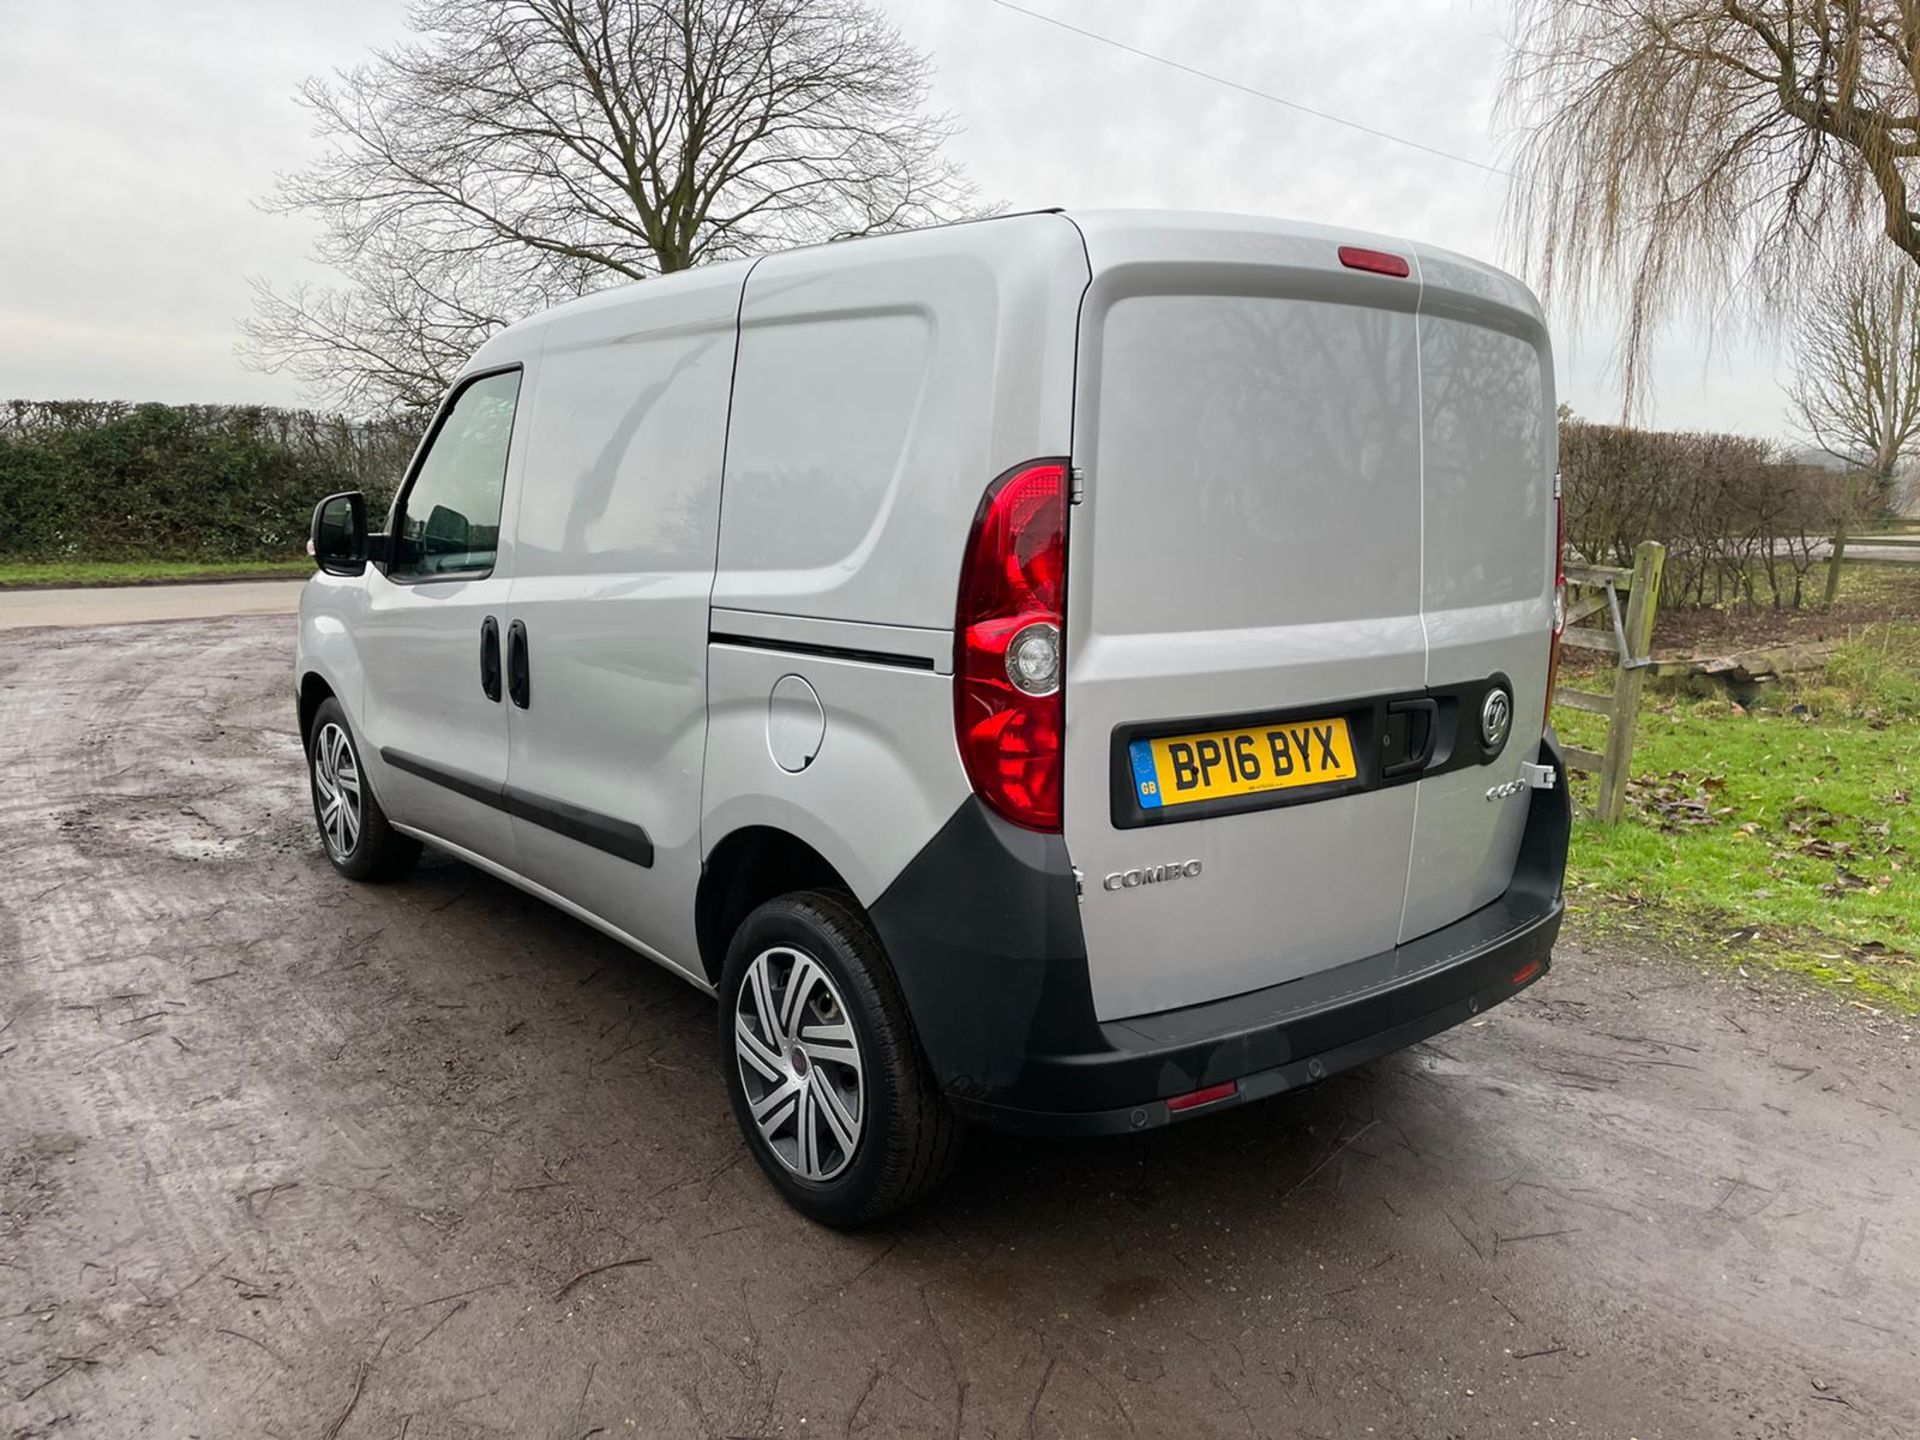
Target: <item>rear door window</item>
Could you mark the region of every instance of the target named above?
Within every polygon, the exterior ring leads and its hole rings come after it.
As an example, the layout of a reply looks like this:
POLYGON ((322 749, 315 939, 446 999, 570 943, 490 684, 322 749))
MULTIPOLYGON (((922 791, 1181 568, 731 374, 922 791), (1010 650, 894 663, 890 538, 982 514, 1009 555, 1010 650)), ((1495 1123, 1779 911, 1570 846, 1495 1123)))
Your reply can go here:
POLYGON ((521 378, 518 369, 477 377, 458 391, 430 440, 396 516, 390 576, 418 580, 449 576, 470 577, 492 571, 496 556, 507 460, 521 378))

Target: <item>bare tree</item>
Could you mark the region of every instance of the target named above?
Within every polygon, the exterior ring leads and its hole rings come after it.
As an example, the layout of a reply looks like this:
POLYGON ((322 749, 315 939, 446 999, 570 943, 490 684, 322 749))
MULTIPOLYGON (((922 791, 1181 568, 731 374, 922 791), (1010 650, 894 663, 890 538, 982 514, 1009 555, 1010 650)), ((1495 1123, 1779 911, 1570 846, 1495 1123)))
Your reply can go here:
POLYGON ((418 415, 435 405, 462 364, 491 332, 547 305, 587 292, 594 277, 548 269, 525 275, 466 256, 431 252, 388 226, 354 248, 328 235, 319 251, 348 280, 344 287, 298 285, 283 291, 255 278, 255 312, 242 323, 248 361, 265 370, 291 370, 330 408, 354 415, 418 415))
POLYGON ((1809 294, 1795 348, 1796 372, 1788 396, 1799 424, 1816 445, 1848 466, 1849 484, 1833 537, 1825 596, 1828 607, 1834 601, 1860 474, 1868 479, 1868 502, 1881 511, 1890 504, 1897 471, 1920 444, 1920 273, 1903 257, 1874 255, 1841 265, 1809 294))
POLYGON ((1520 0, 1518 27, 1502 90, 1503 114, 1520 128, 1507 221, 1526 264, 1576 305, 1625 297, 1624 380, 1630 409, 1658 322, 1682 304, 1714 314, 1731 301, 1770 319, 1790 310, 1797 289, 1834 246, 1877 231, 1911 261, 1920 263, 1920 221, 1909 189, 1920 163, 1920 0, 1520 0))
POLYGON ((346 291, 258 289, 256 314, 245 326, 249 358, 266 369, 291 368, 335 404, 394 409, 431 403, 460 359, 500 324, 558 298, 771 248, 938 222, 967 212, 974 192, 941 150, 955 129, 949 117, 926 112, 929 66, 865 0, 418 0, 411 13, 412 39, 330 79, 310 79, 301 93, 327 149, 311 167, 283 178, 267 208, 316 216, 325 228, 318 257, 348 276, 346 291))

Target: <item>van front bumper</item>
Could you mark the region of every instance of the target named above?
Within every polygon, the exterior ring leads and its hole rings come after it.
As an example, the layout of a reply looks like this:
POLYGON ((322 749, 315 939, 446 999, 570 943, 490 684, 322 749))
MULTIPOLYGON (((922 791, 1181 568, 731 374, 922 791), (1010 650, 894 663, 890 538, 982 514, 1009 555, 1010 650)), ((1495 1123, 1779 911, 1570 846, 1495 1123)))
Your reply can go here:
POLYGON ((1247 994, 1126 1020, 1101 1022, 1094 1017, 1073 877, 1060 837, 1035 835, 1006 824, 972 800, 872 908, 935 1076, 958 1113, 986 1125, 1030 1134, 1131 1134, 1301 1087, 1460 1025, 1545 975, 1564 912, 1562 889, 1571 814, 1561 758, 1549 734, 1539 757, 1556 769, 1556 786, 1535 792, 1513 880, 1505 894, 1459 921, 1388 951, 1247 994), (1181 1109, 1180 1100, 1230 1083, 1230 1093, 1181 1109))

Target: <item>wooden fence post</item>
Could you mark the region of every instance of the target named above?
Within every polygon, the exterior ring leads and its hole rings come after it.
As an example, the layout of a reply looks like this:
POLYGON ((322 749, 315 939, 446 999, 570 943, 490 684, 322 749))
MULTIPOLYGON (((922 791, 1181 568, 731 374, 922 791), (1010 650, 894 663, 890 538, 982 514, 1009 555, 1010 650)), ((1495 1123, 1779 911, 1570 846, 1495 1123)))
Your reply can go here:
POLYGON ((1597 814, 1603 824, 1616 824, 1622 817, 1630 773, 1639 706, 1647 669, 1628 662, 1645 659, 1650 651, 1666 549, 1657 542, 1645 541, 1636 547, 1624 626, 1625 653, 1621 655, 1615 683, 1611 718, 1602 759, 1597 814))

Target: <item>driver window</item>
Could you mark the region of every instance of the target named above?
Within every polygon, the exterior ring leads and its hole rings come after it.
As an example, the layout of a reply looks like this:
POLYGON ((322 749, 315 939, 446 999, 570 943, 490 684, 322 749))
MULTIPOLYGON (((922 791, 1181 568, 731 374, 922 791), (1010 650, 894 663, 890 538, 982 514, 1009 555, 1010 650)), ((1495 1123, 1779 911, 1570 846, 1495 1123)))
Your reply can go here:
POLYGON ((430 444, 407 495, 396 529, 391 575, 420 578, 490 571, 495 559, 508 452, 520 380, 518 370, 478 378, 460 391, 430 444))

